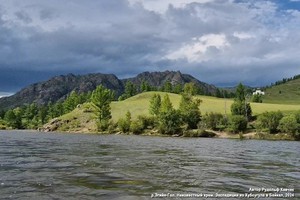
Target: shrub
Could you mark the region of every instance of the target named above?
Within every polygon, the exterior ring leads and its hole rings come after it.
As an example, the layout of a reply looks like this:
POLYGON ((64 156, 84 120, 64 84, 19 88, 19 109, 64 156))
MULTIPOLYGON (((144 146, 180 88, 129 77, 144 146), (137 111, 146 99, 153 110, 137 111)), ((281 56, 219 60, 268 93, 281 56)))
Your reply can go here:
POLYGON ((215 113, 211 112, 212 113, 209 113, 203 116, 202 120, 204 124, 205 128, 211 129, 213 130, 217 130, 218 125, 222 125, 223 115, 219 113, 215 113))
POLYGON ((278 112, 273 111, 271 112, 265 112, 260 115, 257 120, 256 127, 258 130, 267 129, 269 133, 274 133, 278 132, 278 128, 280 120, 283 118, 283 115, 281 111, 276 111, 278 112))
POLYGON ((102 132, 107 130, 109 126, 109 120, 105 120, 99 121, 98 119, 97 123, 97 127, 98 131, 102 132))
POLYGON ((247 121, 245 117, 241 115, 234 115, 230 117, 229 122, 229 128, 232 132, 236 133, 240 132, 244 132, 247 128, 247 121))
POLYGON ((125 133, 129 132, 131 123, 131 113, 129 111, 126 113, 126 117, 124 118, 120 118, 118 122, 118 126, 119 130, 123 132, 124 133, 125 133))
POLYGON ((172 109, 167 112, 164 112, 160 113, 159 118, 159 129, 160 133, 165 134, 177 134, 181 132, 181 127, 180 129, 181 124, 181 120, 180 113, 176 110, 172 109))
POLYGON ((278 128, 281 132, 288 133, 292 133, 292 134, 296 133, 297 129, 298 131, 299 123, 298 125, 297 120, 295 116, 296 115, 287 115, 289 116, 285 116, 280 120, 278 128))
POLYGON ((111 120, 110 119, 109 124, 107 129, 108 133, 112 134, 112 133, 116 132, 117 125, 118 124, 114 123, 115 122, 111 120))
POLYGON ((254 94, 252 97, 252 102, 262 103, 263 102, 262 99, 262 95, 260 94, 254 94))
POLYGON ((151 129, 151 128, 155 127, 155 126, 157 122, 157 118, 153 116, 139 115, 137 118, 140 123, 142 124, 143 128, 143 129, 147 129, 147 128, 151 129))
POLYGON ((130 122, 124 118, 120 118, 118 121, 118 127, 121 132, 125 133, 129 132, 130 128, 130 122))
POLYGON ((134 120, 136 121, 132 121, 130 125, 130 131, 135 134, 141 134, 143 131, 144 127, 141 121, 139 120, 134 120))

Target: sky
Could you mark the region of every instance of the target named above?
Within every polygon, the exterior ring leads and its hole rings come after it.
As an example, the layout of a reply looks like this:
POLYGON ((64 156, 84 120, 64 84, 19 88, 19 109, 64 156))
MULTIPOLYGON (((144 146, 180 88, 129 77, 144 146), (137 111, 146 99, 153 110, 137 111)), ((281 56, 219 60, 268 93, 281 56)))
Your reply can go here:
POLYGON ((266 85, 286 77, 290 77, 300 73, 300 0, 84 0, 0 0, 0 96, 8 93, 15 92, 31 83, 49 79, 53 76, 63 74, 112 73, 121 78, 131 77, 145 71, 156 71, 175 70, 190 74, 202 81, 219 86, 233 86, 240 82, 255 87, 266 85))

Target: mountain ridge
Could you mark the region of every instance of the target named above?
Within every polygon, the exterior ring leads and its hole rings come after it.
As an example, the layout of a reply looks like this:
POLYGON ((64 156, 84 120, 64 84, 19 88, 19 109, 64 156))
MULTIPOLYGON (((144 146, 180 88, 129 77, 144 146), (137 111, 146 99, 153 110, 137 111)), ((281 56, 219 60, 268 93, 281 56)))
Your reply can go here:
POLYGON ((126 82, 129 81, 136 85, 140 85, 142 81, 148 81, 149 84, 156 87, 162 87, 165 82, 170 81, 173 85, 178 84, 184 84, 190 82, 194 83, 206 93, 215 94, 217 90, 217 87, 200 81, 194 77, 188 74, 183 74, 179 71, 166 71, 162 72, 144 72, 139 74, 134 77, 123 79, 119 79, 116 75, 112 74, 92 73, 84 75, 77 75, 71 74, 55 76, 45 81, 38 82, 25 87, 13 95, 12 96, 0 98, 0 110, 4 110, 32 103, 41 104, 46 104, 50 102, 54 102, 65 99, 73 90, 79 93, 92 91, 99 85, 101 84, 107 88, 115 91, 116 96, 120 96, 124 91, 126 82))

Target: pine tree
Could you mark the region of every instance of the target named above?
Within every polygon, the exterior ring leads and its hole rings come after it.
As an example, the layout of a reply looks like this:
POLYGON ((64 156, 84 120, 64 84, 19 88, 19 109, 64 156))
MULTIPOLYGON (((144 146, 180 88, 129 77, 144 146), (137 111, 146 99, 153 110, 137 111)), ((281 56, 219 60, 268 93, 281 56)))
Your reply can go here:
POLYGON ((151 115, 158 116, 160 111, 161 103, 161 96, 158 94, 154 94, 150 100, 150 104, 149 111, 151 115))
POLYGON ((64 106, 64 112, 66 113, 70 112, 76 108, 76 107, 79 103, 79 98, 78 94, 74 91, 73 90, 64 102, 63 104, 64 106))
POLYGON ((171 102, 168 94, 166 94, 163 98, 162 102, 161 103, 160 111, 161 113, 165 113, 169 111, 174 109, 172 104, 171 102))
POLYGON ((111 119, 111 111, 110 104, 113 99, 114 99, 114 95, 113 91, 110 90, 101 85, 100 85, 93 91, 92 96, 92 101, 97 108, 98 120, 100 121, 98 122, 107 121, 110 119, 111 119))
POLYGON ((183 121, 183 122, 187 124, 189 129, 193 129, 197 128, 198 122, 200 121, 201 117, 199 106, 201 101, 198 99, 192 99, 194 98, 190 95, 184 93, 184 94, 181 95, 181 99, 179 107, 179 111, 182 117, 183 121))
POLYGON ((246 117, 248 121, 251 118, 252 114, 252 110, 250 105, 251 104, 246 102, 246 94, 245 87, 240 83, 237 87, 236 91, 236 95, 234 101, 235 102, 231 105, 231 109, 232 115, 242 115, 246 117))

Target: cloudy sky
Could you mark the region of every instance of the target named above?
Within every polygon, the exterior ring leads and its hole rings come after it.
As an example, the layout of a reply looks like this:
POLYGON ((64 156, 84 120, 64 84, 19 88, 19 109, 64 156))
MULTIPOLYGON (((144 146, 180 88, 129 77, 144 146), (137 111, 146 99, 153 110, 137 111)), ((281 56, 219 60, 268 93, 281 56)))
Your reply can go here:
POLYGON ((47 79, 55 75, 71 73, 80 74, 99 72, 104 73, 113 73, 122 78, 132 76, 144 71, 178 70, 190 74, 203 81, 220 86, 231 86, 241 82, 253 86, 261 86, 283 78, 300 74, 300 0, 84 0, 0 0, 0 92, 14 92, 31 83, 47 79))

